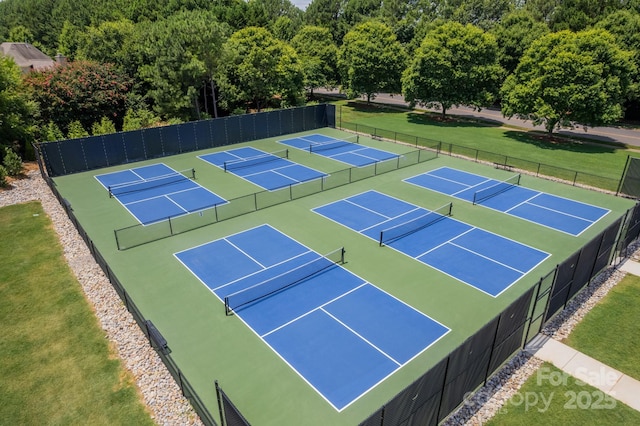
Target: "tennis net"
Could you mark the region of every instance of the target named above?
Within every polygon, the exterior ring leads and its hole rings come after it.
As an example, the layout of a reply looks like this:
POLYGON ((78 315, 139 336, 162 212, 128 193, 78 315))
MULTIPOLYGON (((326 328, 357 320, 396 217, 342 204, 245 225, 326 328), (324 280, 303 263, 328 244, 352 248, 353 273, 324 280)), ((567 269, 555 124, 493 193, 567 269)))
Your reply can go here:
POLYGON ((109 197, 147 190, 158 187, 182 182, 189 179, 195 179, 195 169, 187 169, 189 170, 180 171, 134 182, 112 185, 108 187, 109 197))
POLYGON ((381 231, 380 234, 379 245, 381 246, 390 241, 399 239, 405 236, 418 231, 431 225, 447 217, 452 215, 452 203, 449 203, 433 211, 430 211, 418 217, 392 227, 381 231))
POLYGON ((327 142, 311 144, 309 147, 309 151, 312 152, 324 151, 328 150, 337 149, 346 146, 359 143, 359 135, 354 135, 356 136, 349 137, 345 139, 339 140, 334 140, 327 142))
POLYGON ((224 298, 225 312, 227 315, 241 307, 250 304, 293 286, 338 264, 344 263, 344 259, 345 249, 342 247, 318 258, 247 288, 228 295, 224 298))
POLYGON ((223 165, 225 171, 233 170, 270 162, 282 159, 283 158, 288 158, 288 149, 284 149, 276 152, 263 154, 255 156, 239 159, 225 161, 223 165))
POLYGON ((489 187, 479 190, 474 193, 473 200, 474 205, 508 190, 520 184, 521 175, 517 174, 507 179, 499 182, 489 187))

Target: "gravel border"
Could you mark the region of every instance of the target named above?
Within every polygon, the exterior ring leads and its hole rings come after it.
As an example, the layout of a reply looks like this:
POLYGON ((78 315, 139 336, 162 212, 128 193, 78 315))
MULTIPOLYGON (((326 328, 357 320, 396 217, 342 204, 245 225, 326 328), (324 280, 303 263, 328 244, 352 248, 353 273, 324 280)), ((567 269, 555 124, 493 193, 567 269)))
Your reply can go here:
POLYGON ((161 360, 103 272, 95 261, 86 245, 36 168, 28 172, 24 177, 11 182, 9 188, 0 189, 0 207, 32 201, 39 201, 52 222, 54 230, 58 235, 67 262, 81 286, 86 298, 90 304, 111 346, 121 359, 124 366, 134 378, 142 399, 152 419, 159 425, 203 425, 198 416, 161 360))

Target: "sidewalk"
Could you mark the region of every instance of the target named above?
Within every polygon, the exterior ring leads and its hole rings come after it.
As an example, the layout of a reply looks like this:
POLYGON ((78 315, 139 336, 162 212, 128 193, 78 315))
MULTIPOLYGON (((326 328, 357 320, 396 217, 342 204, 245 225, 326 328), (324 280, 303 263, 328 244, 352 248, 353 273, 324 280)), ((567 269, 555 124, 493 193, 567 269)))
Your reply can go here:
MULTIPOLYGON (((525 350, 540 359, 551 363, 558 368, 578 379, 600 390, 636 410, 640 411, 640 381, 630 377, 566 345, 547 336, 540 334, 529 343, 525 350)), ((640 263, 628 260, 621 266, 621 270, 640 276, 640 263)))

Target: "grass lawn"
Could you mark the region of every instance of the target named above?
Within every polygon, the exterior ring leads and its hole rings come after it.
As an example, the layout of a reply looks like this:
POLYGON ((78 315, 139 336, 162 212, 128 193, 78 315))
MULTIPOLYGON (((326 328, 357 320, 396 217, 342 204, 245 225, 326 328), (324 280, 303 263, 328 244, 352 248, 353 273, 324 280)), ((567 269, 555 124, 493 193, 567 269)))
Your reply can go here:
MULTIPOLYGON (((628 155, 640 156, 640 154, 626 149, 623 145, 590 143, 563 139, 550 140, 538 133, 522 131, 493 124, 469 120, 440 120, 438 114, 393 109, 367 105, 363 103, 339 101, 336 104, 338 109, 336 121, 338 126, 354 128, 346 123, 364 125, 442 142, 473 149, 496 153, 532 162, 545 164, 574 171, 602 176, 610 180, 603 187, 615 190, 623 171, 628 155)), ((560 177, 571 179, 572 173, 561 173, 560 177)), ((540 171, 545 175, 549 171, 540 171)))
POLYGON ((640 413, 591 386, 582 383, 546 362, 539 370, 530 377, 520 389, 486 425, 491 426, 514 425, 530 426, 535 425, 603 425, 640 424, 640 413))
POLYGON ((622 281, 612 288, 605 298, 599 302, 577 326, 564 343, 640 381, 640 364, 637 359, 640 352, 640 341, 638 337, 638 318, 640 318, 640 277, 628 274, 622 281))
POLYGON ((0 349, 0 419, 1 425, 40 424, 143 425, 154 424, 140 399, 132 379, 115 356, 82 292, 81 288, 64 260, 60 244, 49 220, 38 202, 0 208, 0 260, 0 331, 2 338, 0 349))

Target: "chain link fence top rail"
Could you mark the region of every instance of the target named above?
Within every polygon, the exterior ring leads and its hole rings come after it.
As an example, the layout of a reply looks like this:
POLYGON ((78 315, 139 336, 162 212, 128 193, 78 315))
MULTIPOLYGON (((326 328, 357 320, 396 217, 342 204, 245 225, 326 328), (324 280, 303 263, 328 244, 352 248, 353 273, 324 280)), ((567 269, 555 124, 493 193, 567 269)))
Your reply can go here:
POLYGON ((404 134, 399 132, 376 128, 371 126, 347 122, 340 120, 339 124, 341 129, 348 130, 356 133, 369 135, 373 138, 389 141, 396 143, 408 144, 416 147, 440 144, 442 154, 453 156, 462 157, 476 162, 480 162, 492 165, 496 167, 514 171, 521 171, 534 176, 544 178, 553 178, 574 186, 582 186, 590 188, 598 188, 618 195, 621 178, 617 179, 536 162, 492 152, 439 141, 423 137, 404 134))

